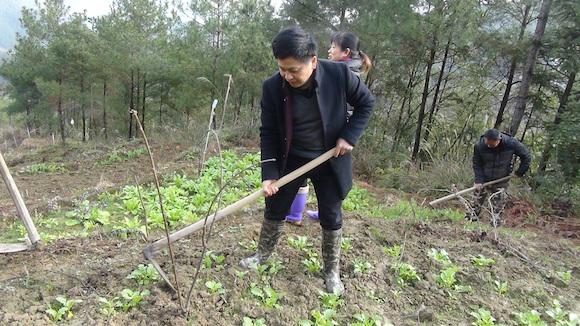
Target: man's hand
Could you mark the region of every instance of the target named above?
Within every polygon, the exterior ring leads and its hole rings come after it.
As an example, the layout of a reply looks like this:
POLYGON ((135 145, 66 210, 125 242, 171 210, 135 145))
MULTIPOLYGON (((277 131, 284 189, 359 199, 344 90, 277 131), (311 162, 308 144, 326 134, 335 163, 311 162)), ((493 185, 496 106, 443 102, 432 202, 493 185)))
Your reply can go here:
POLYGON ((476 183, 474 184, 475 190, 479 190, 483 189, 483 184, 481 183, 476 183))
POLYGON ((265 197, 269 197, 275 194, 279 191, 279 188, 273 185, 273 183, 277 180, 266 180, 262 182, 262 189, 264 193, 265 197))
POLYGON ((336 143, 336 147, 334 155, 334 157, 342 156, 348 152, 352 151, 353 147, 353 146, 348 143, 347 141, 342 138, 339 138, 336 143))

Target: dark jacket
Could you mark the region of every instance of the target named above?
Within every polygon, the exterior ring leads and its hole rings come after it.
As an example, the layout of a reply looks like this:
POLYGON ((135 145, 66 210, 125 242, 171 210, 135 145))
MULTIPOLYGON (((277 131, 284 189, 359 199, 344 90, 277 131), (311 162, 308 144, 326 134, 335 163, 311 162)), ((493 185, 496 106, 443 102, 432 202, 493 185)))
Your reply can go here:
POLYGON ((513 156, 516 155, 520 158, 520 164, 518 169, 515 174, 522 177, 529 168, 531 160, 531 156, 527 148, 520 142, 516 139, 502 132, 502 138, 500 144, 495 148, 490 148, 485 145, 483 137, 475 144, 473 158, 473 168, 475 176, 475 183, 482 183, 495 180, 507 176, 512 172, 513 166, 513 156))
MULTIPOLYGON (((362 134, 371 114, 375 99, 359 77, 350 71, 347 65, 326 60, 319 60, 314 74, 314 83, 323 126, 325 150, 329 150, 334 147, 338 138, 342 138, 354 146, 362 134), (354 112, 347 124, 347 103, 354 107, 354 112)), ((284 174, 292 137, 292 118, 291 105, 292 97, 288 85, 278 72, 265 81, 262 86, 260 139, 261 137, 261 160, 275 158, 276 162, 267 162, 262 164, 262 180, 278 179, 284 174)), ((352 186, 352 160, 350 152, 340 157, 331 159, 330 163, 337 180, 341 197, 345 198, 352 186)))

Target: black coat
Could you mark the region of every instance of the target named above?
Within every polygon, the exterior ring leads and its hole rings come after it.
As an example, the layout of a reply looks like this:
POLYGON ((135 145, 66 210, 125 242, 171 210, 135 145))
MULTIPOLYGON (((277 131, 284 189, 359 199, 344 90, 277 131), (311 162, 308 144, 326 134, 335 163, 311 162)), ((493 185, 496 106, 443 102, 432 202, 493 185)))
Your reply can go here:
POLYGON ((522 177, 529 168, 531 161, 531 156, 527 148, 520 142, 516 139, 506 134, 502 133, 502 138, 500 144, 495 148, 489 148, 485 145, 483 137, 475 144, 473 158, 473 168, 475 176, 475 183, 482 183, 495 180, 507 176, 512 172, 513 166, 513 155, 520 157, 520 164, 516 174, 522 177))
MULTIPOLYGON (((350 71, 346 64, 323 60, 319 60, 314 75, 314 83, 323 127, 325 150, 335 147, 337 139, 342 138, 354 146, 360 138, 372 112, 375 100, 366 86, 359 77, 350 71), (347 120, 347 103, 354 107, 354 114, 347 120)), ((292 98, 289 86, 278 72, 263 82, 262 88, 260 137, 261 139, 261 160, 276 158, 275 162, 262 163, 262 180, 278 179, 286 173, 285 168, 292 138, 292 119, 291 104, 292 98)), ((330 162, 338 184, 341 197, 345 198, 352 186, 352 160, 350 152, 337 158, 333 158, 330 162)))

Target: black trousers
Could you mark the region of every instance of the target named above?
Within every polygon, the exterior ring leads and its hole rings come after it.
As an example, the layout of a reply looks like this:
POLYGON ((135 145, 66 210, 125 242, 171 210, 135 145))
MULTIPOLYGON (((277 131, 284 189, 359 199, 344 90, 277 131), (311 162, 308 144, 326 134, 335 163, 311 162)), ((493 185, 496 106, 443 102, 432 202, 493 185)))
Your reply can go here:
MULTIPOLYGON (((266 198, 265 203, 266 204, 264 218, 272 220, 284 220, 290 208, 299 188, 304 184, 307 179, 310 179, 314 187, 317 199, 320 223, 323 229, 328 230, 337 230, 342 228, 342 210, 341 212, 342 201, 339 194, 337 182, 329 162, 325 162, 304 175, 280 188, 278 192, 274 195, 266 198)), ((287 162, 286 175, 312 160, 290 155, 287 162)))

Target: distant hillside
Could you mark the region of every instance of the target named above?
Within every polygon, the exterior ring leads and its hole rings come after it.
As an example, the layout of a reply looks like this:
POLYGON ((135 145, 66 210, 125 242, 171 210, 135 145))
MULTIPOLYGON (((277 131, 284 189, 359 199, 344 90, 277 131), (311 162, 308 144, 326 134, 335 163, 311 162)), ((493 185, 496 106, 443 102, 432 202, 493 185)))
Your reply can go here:
POLYGON ((23 6, 34 6, 34 0, 2 0, 2 10, 0 10, 0 57, 2 57, 8 50, 14 46, 16 39, 16 33, 22 33, 22 29, 19 21, 21 10, 23 6))

